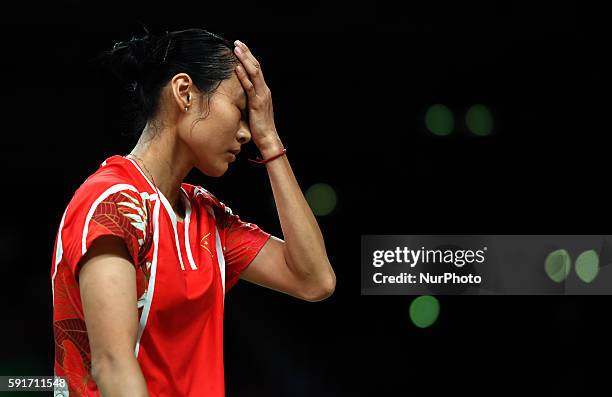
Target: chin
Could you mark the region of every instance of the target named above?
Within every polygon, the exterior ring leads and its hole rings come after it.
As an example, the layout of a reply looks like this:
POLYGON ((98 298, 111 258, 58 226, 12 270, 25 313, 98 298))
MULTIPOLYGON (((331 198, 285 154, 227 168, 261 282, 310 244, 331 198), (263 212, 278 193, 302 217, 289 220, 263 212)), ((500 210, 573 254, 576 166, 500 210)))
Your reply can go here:
POLYGON ((228 169, 228 165, 226 162, 225 166, 221 165, 217 167, 207 167, 205 168, 197 167, 202 173, 210 177, 220 177, 224 175, 227 171, 228 169))

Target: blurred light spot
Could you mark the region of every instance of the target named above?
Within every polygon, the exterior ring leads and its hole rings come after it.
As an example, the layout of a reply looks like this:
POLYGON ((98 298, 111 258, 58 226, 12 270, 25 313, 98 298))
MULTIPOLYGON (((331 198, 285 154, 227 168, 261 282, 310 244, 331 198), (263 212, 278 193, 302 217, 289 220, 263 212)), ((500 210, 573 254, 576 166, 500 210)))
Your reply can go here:
POLYGON ((571 265, 571 259, 569 253, 564 249, 560 249, 550 253, 547 257, 545 261, 545 270, 548 276, 554 281, 559 283, 564 281, 568 275, 570 271, 571 265))
POLYGON ((454 117, 450 109, 442 104, 437 104, 430 107, 425 114, 425 123, 428 130, 436 135, 442 136, 449 135, 454 130, 454 117))
POLYGON ((481 136, 486 136, 492 133, 493 125, 493 117, 491 113, 487 107, 483 105, 473 105, 468 111, 466 115, 466 123, 467 127, 473 134, 481 136))
POLYGON ((440 307, 438 300, 434 297, 429 295, 425 295, 416 298, 411 304, 409 311, 411 320, 417 327, 426 328, 432 325, 437 319, 439 315, 440 307))
POLYGON ((593 250, 589 250, 584 252, 577 257, 575 266, 578 277, 585 282, 588 283, 592 282, 598 274, 599 270, 599 258, 597 253, 593 250))
POLYGON ((330 185, 323 183, 318 183, 311 186, 306 192, 305 197, 314 214, 318 216, 324 216, 330 214, 335 208, 337 200, 336 193, 330 185))

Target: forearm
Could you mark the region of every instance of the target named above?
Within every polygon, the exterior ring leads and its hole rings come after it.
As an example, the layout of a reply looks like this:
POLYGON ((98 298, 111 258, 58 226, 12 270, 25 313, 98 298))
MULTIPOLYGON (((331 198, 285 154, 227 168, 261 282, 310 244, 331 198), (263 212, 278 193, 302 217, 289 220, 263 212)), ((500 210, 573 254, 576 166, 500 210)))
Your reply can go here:
POLYGON ((147 389, 146 383, 138 362, 136 358, 132 356, 119 359, 113 359, 109 358, 96 362, 92 369, 92 374, 103 397, 121 397, 126 396, 145 397, 149 396, 147 389))
MULTIPOLYGON (((293 173, 286 155, 282 156, 266 163, 284 239, 283 251, 284 261, 299 285, 298 289, 310 292, 307 294, 318 297, 331 294, 335 287, 336 277, 327 257, 321 232, 314 216, 304 197, 293 173)), ((264 79, 260 64, 245 44, 235 40, 234 52, 240 61, 235 70, 239 80, 247 96, 249 127, 252 139, 265 160, 274 156, 284 149, 275 128, 272 98, 271 92, 264 79)))
MULTIPOLYGON (((335 283, 335 275, 326 253, 324 239, 315 217, 304 196, 294 175, 288 159, 286 155, 266 163, 268 173, 277 209, 285 243, 285 260, 295 273, 307 280, 322 286, 329 290, 333 290, 335 283)), ((278 137, 274 142, 261 151, 264 159, 270 158, 284 149, 278 137)))

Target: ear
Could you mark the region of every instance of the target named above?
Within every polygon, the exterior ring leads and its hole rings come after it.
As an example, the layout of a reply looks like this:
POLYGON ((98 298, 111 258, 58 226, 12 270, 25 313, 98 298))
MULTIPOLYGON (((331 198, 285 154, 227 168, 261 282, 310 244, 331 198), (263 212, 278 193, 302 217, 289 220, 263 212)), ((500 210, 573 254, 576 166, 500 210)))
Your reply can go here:
POLYGON ((194 89, 195 87, 189 75, 185 73, 179 73, 172 78, 171 83, 172 90, 174 101, 178 107, 179 111, 183 112, 188 111, 191 107, 193 103, 194 97, 194 89))

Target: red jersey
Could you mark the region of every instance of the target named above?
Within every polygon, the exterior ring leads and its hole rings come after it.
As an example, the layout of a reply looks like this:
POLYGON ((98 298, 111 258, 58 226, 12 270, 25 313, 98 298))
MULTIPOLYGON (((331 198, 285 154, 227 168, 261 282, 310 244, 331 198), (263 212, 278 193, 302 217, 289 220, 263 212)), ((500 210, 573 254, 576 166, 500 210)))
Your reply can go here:
POLYGON ((56 239, 51 271, 54 314, 53 319, 55 346, 54 374, 67 377, 70 396, 100 396, 97 386, 91 376, 91 357, 78 282, 79 261, 97 237, 108 235, 119 236, 124 240, 136 270, 139 322, 135 353, 151 396, 224 396, 223 333, 224 296, 237 282, 242 271, 246 268, 271 236, 252 223, 245 223, 227 207, 202 187, 182 183, 181 195, 186 211, 184 222, 178 220, 168 200, 160 193, 133 160, 117 155, 109 158, 77 190, 64 212, 56 239))

